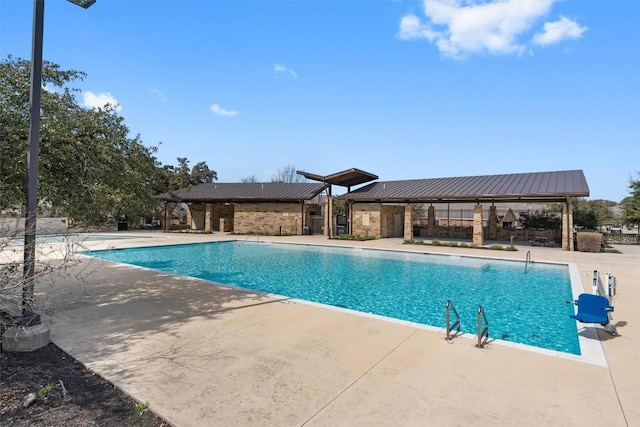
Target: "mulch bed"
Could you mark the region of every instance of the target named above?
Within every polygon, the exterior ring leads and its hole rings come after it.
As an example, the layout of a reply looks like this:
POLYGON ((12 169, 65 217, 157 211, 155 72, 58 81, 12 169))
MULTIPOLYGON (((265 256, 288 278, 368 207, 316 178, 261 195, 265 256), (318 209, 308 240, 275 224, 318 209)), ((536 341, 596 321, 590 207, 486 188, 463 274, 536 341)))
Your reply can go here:
POLYGON ((0 352, 0 425, 4 427, 23 426, 63 426, 67 427, 106 426, 141 426, 158 427, 171 425, 151 412, 145 404, 141 405, 110 383, 90 371, 51 342, 45 347, 32 352, 0 352), (32 403, 25 407, 24 402, 29 394, 34 398, 32 403))

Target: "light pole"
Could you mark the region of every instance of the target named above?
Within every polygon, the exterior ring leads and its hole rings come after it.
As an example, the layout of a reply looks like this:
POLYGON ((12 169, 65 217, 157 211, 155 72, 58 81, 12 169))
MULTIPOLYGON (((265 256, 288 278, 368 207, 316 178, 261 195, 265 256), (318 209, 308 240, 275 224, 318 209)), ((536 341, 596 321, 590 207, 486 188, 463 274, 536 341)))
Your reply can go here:
MULTIPOLYGON (((44 11, 44 0, 34 0, 31 65, 30 88, 30 108, 29 145, 27 155, 27 168, 26 175, 27 179, 25 225, 22 307, 23 318, 30 324, 40 324, 39 316, 33 314, 34 294, 36 222, 37 210, 37 192, 40 122, 42 79, 42 58, 44 11)), ((97 0, 67 0, 86 9, 94 4, 97 0)))

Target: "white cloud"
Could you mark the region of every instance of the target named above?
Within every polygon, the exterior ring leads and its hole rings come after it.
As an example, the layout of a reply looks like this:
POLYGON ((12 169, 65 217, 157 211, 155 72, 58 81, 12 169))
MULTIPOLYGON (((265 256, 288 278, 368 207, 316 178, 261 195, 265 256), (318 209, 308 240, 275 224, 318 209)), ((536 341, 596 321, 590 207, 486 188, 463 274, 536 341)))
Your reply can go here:
POLYGON ((277 75, 284 74, 288 74, 293 77, 296 78, 298 77, 296 72, 293 70, 283 65, 279 64, 274 64, 273 69, 274 73, 277 75))
POLYGON ((231 111, 223 109, 219 104, 212 104, 210 108, 212 112, 216 115, 227 116, 234 116, 239 113, 236 111, 231 111))
POLYGON ((418 17, 412 14, 404 16, 401 20, 398 37, 404 40, 408 40, 416 38, 425 38, 432 42, 437 37, 437 33, 431 29, 428 25, 423 25, 418 17))
MULTIPOLYGON (((521 54, 527 50, 526 43, 521 40, 530 32, 536 23, 548 14, 553 4, 561 0, 423 0, 424 22, 417 15, 409 14, 401 18, 398 38, 405 40, 416 39, 426 39, 435 44, 443 55, 454 58, 459 58, 478 53, 503 54, 521 54)), ((568 34, 576 34, 576 29, 565 26, 558 29, 552 25, 548 31, 546 23, 544 35, 554 33, 566 31, 560 39, 569 37, 568 34)), ((581 29, 580 35, 585 30, 574 22, 567 20, 581 29)))
POLYGON ((537 34, 533 38, 533 42, 544 46, 557 43, 567 39, 578 39, 582 37, 582 34, 589 28, 581 26, 576 22, 563 16, 559 21, 545 23, 544 26, 543 31, 537 34))
POLYGON ((157 88, 153 88, 149 90, 149 92, 150 94, 158 98, 161 102, 166 103, 168 102, 168 100, 164 93, 159 89, 157 88))
POLYGON ((121 111, 122 108, 118 101, 114 98, 112 94, 108 92, 97 94, 90 91, 83 93, 83 102, 85 107, 94 108, 104 108, 108 103, 115 108, 115 111, 121 111))

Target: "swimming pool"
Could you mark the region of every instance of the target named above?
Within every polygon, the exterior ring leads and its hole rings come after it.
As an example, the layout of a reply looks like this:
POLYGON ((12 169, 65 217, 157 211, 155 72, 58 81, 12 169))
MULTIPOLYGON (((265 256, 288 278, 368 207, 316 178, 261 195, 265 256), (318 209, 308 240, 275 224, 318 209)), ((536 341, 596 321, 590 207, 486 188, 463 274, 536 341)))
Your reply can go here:
POLYGON ((573 306, 565 302, 573 300, 569 270, 567 265, 539 263, 530 264, 525 274, 525 262, 475 257, 305 245, 227 241, 223 242, 136 248, 87 252, 87 254, 110 260, 280 295, 438 327, 445 327, 445 302, 451 299, 460 315, 462 332, 475 334, 477 326, 477 306, 482 305, 490 322, 490 337, 572 354, 581 355, 575 320, 568 318, 573 312, 573 306))

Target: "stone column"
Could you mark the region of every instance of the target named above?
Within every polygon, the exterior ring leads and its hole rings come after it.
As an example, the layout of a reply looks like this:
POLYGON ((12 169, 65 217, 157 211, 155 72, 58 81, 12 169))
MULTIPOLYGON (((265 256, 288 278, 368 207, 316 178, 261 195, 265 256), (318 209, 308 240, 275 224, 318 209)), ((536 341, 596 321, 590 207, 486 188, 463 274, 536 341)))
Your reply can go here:
POLYGON ((164 217, 164 230, 171 230, 171 219, 172 215, 171 215, 173 208, 173 204, 169 202, 165 202, 164 217))
POLYGON ((569 242, 573 243, 572 230, 569 226, 569 203, 565 202, 563 205, 562 222, 562 249, 570 251, 572 250, 569 245, 569 242))
POLYGON ((409 240, 413 239, 412 215, 412 206, 409 202, 405 205, 404 220, 404 239, 409 240))
POLYGON ((193 222, 191 210, 191 205, 189 204, 187 204, 186 215, 186 222, 188 229, 190 229, 194 228, 193 226, 193 222))
POLYGON ((427 235, 431 237, 434 236, 435 232, 435 224, 436 220, 435 211, 435 207, 433 206, 429 206, 428 208, 427 229, 427 235))
POLYGON ((574 245, 573 232, 574 227, 573 218, 573 208, 570 199, 567 203, 568 207, 569 230, 569 251, 574 251, 575 249, 574 245))
POLYGON ((483 228, 482 209, 482 205, 478 204, 474 205, 473 229, 473 243, 479 247, 483 245, 483 228))
POLYGON ((496 207, 497 206, 494 205, 490 206, 489 219, 489 239, 492 240, 496 240, 497 238, 497 220, 496 207))
POLYGON ((325 234, 328 238, 332 237, 333 220, 332 215, 333 211, 332 204, 332 189, 330 184, 328 191, 328 195, 326 203, 325 234))
POLYGON ((213 228, 212 216, 213 210, 213 205, 209 204, 206 204, 205 209, 205 222, 204 229, 207 230, 212 230, 213 228))

